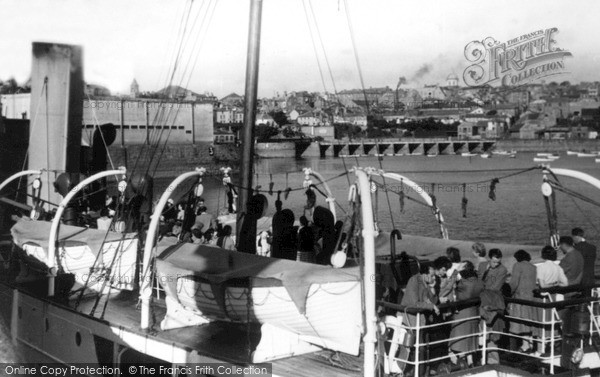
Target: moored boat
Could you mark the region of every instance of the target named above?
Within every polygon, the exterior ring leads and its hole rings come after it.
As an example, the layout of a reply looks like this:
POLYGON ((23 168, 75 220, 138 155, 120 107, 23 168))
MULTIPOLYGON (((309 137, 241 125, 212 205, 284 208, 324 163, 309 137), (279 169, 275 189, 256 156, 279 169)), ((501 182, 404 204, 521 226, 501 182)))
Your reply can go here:
POLYGON ((597 157, 598 155, 598 153, 593 153, 583 152, 579 152, 581 153, 577 153, 577 157, 581 157, 585 158, 590 157, 597 157))

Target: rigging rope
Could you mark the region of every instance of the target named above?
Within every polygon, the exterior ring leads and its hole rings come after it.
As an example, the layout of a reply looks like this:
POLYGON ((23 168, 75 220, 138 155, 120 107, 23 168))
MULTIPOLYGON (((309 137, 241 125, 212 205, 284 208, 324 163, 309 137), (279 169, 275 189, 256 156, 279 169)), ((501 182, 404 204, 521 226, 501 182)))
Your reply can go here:
POLYGON ((310 21, 306 4, 306 0, 302 1, 308 29, 311 39, 312 44, 315 55, 320 76, 324 91, 327 92, 326 84, 325 82, 323 73, 318 54, 312 29, 310 23, 310 21))
POLYGON ((344 0, 345 11, 351 39, 353 48, 353 51, 361 84, 362 89, 365 101, 366 112, 368 117, 370 111, 367 94, 365 88, 360 61, 357 51, 354 34, 347 0, 344 0))
POLYGON ((328 70, 329 74, 336 97, 338 93, 334 78, 326 51, 322 38, 320 30, 312 4, 312 0, 308 0, 309 7, 312 15, 317 32, 317 37, 318 35, 320 43, 323 53, 324 57, 328 70))

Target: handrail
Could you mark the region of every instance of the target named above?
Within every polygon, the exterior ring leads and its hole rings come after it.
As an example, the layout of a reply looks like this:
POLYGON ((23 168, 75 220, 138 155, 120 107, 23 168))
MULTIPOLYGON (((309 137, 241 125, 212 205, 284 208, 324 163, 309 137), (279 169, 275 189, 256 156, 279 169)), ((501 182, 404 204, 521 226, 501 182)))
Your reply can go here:
MULTIPOLYGON (((561 308, 567 306, 571 306, 598 301, 598 297, 586 297, 543 303, 545 302, 504 297, 504 302, 526 305, 546 309, 561 308)), ((422 308, 409 306, 405 306, 388 302, 383 300, 378 300, 377 304, 384 306, 384 307, 411 314, 429 313, 434 310, 431 308, 422 308)), ((453 301, 442 304, 436 305, 440 310, 461 308, 466 307, 475 306, 480 304, 480 298, 474 298, 466 300, 453 301)))
POLYGON ((558 293, 562 294, 565 293, 580 293, 583 291, 591 289, 600 288, 600 284, 581 285, 579 284, 577 285, 561 286, 557 286, 537 289, 533 290, 534 294, 547 293, 551 294, 558 293))
MULTIPOLYGON (((387 316, 382 320, 385 327, 394 330, 392 337, 384 340, 390 343, 389 352, 384 355, 386 363, 386 373, 392 369, 392 363, 412 364, 416 371, 428 364, 451 358, 450 354, 419 359, 419 352, 424 347, 430 347, 471 337, 483 337, 484 339, 493 334, 505 336, 531 342, 532 340, 528 335, 508 333, 487 327, 483 318, 477 315, 445 321, 421 324, 417 315, 416 323, 408 324, 403 320, 402 313, 416 314, 431 311, 432 309, 410 307, 378 301, 378 303, 391 308, 398 309, 398 316, 387 316), (465 323, 479 319, 482 324, 477 331, 463 335, 457 334, 436 339, 429 339, 426 343, 417 339, 425 331, 430 334, 438 332, 438 328, 452 324, 465 323), (404 344, 406 331, 415 334, 415 342, 408 345, 404 344), (399 347, 403 347, 406 352, 396 355, 399 347), (415 357, 412 361, 409 357, 409 352, 415 352, 415 357)), ((549 364, 550 374, 554 374, 556 354, 554 350, 556 343, 560 338, 555 331, 561 322, 556 313, 557 307, 586 303, 592 321, 598 326, 595 330, 589 329, 590 335, 600 332, 600 327, 597 322, 597 315, 593 311, 593 305, 600 302, 600 297, 588 297, 575 299, 544 304, 536 301, 510 298, 505 298, 505 303, 514 303, 552 310, 549 317, 545 309, 541 319, 537 319, 516 316, 510 313, 503 315, 504 319, 508 321, 516 321, 540 328, 542 332, 540 337, 533 339, 534 343, 539 344, 538 351, 543 354, 527 354, 522 351, 495 345, 491 345, 484 341, 483 347, 456 353, 455 356, 462 357, 477 352, 481 353, 482 361, 484 365, 489 352, 495 352, 499 351, 522 355, 534 358, 549 364), (549 354, 543 353, 547 343, 550 349, 549 354)), ((480 304, 480 298, 475 298, 439 305, 440 310, 461 307, 474 306, 480 304)), ((396 368, 401 366, 396 364, 396 368)))
POLYGON ((152 250, 154 246, 154 240, 157 234, 160 218, 163 210, 169 198, 177 186, 189 178, 198 176, 200 178, 206 173, 206 168, 196 168, 195 171, 182 174, 173 180, 166 190, 163 193, 153 213, 147 234, 144 246, 143 264, 141 276, 142 281, 140 289, 141 309, 141 329, 148 329, 150 326, 150 304, 152 293, 150 277, 146 275, 149 272, 151 264, 152 250))
POLYGON ((126 168, 121 167, 117 170, 111 170, 98 173, 87 178, 78 184, 66 195, 58 206, 57 211, 52 221, 48 243, 48 255, 46 263, 48 267, 48 297, 54 297, 54 289, 55 277, 57 276, 56 259, 56 249, 58 237, 58 228, 63 213, 70 200, 82 189, 90 183, 101 178, 107 177, 112 175, 116 176, 120 174, 124 175, 126 172, 126 168))

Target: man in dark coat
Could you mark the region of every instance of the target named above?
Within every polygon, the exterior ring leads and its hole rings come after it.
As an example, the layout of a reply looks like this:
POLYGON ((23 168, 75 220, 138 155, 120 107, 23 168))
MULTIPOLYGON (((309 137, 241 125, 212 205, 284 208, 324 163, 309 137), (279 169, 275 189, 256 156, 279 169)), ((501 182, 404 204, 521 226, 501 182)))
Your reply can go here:
POLYGON ((560 267, 563 269, 568 280, 569 286, 581 284, 584 272, 584 259, 580 251, 575 248, 573 238, 568 236, 562 236, 559 240, 559 246, 565 255, 560 262, 560 267))
MULTIPOLYGON (((600 265, 597 265, 597 250, 595 246, 584 239, 584 231, 580 228, 574 228, 572 231, 572 236, 574 243, 574 247, 580 252, 583 257, 584 261, 583 274, 581 284, 584 285, 593 285, 595 282, 595 275, 600 275, 600 265)), ((585 290, 584 293, 587 297, 591 295, 591 290, 585 290)))

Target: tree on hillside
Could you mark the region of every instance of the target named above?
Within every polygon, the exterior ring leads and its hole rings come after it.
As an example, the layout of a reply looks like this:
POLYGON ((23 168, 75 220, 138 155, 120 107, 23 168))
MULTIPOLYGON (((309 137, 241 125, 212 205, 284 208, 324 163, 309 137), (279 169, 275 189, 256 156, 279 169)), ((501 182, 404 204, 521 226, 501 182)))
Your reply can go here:
POLYGON ((261 124, 255 127, 255 136, 256 140, 260 142, 263 141, 268 140, 273 137, 279 134, 279 130, 278 128, 274 126, 261 124))
POLYGON ((268 113, 274 120, 279 127, 281 127, 290 123, 286 115, 283 111, 279 110, 280 111, 273 111, 269 113, 268 113))

